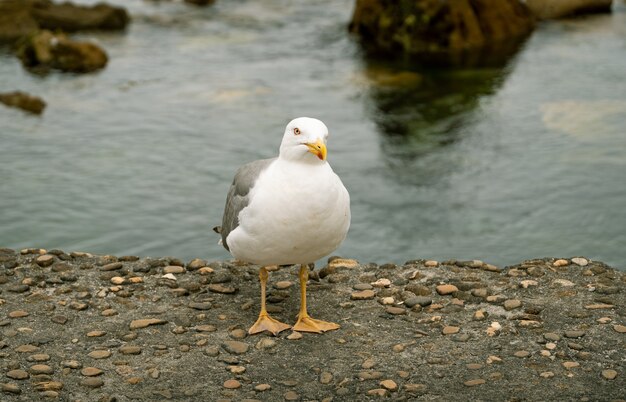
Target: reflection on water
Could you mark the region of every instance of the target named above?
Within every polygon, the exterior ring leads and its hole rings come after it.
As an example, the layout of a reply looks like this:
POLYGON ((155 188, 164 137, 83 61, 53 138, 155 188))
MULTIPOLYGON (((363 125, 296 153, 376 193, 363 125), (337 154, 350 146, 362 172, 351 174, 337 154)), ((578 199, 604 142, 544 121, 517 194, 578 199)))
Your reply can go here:
POLYGON ((462 132, 458 129, 466 125, 466 119, 471 118, 471 111, 479 104, 480 98, 496 91, 504 76, 503 70, 493 69, 479 69, 477 70, 461 70, 409 72, 403 71, 395 73, 385 72, 381 81, 381 73, 377 72, 369 93, 372 100, 370 112, 382 135, 382 148, 391 161, 397 158, 410 159, 429 152, 434 148, 448 145, 454 142, 462 132), (395 77, 394 81, 386 77, 395 77))
POLYGON ((303 2, 276 0, 220 2, 203 10, 177 2, 113 1, 131 10, 134 20, 126 33, 86 33, 79 37, 98 40, 110 54, 110 64, 100 73, 81 76, 53 73, 41 78, 25 71, 14 57, 0 52, 0 88, 21 89, 43 97, 49 105, 41 119, 0 107, 0 246, 56 248, 118 254, 169 255, 215 259, 230 258, 210 229, 219 223, 228 186, 236 168, 244 162, 275 155, 286 123, 295 116, 318 117, 330 127, 329 160, 351 193, 353 217, 350 235, 337 253, 364 261, 399 262, 416 258, 477 258, 502 265, 533 257, 586 255, 624 268, 626 236, 625 131, 626 82, 623 78, 626 13, 542 24, 510 64, 442 70, 366 59, 346 30, 354 0, 303 2))

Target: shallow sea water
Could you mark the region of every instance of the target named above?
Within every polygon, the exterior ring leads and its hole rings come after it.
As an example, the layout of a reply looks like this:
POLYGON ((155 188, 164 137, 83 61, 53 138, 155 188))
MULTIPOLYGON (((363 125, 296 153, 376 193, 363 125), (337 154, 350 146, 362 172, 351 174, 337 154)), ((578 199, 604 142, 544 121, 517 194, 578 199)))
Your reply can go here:
POLYGON ((113 1, 129 8, 134 20, 125 33, 83 33, 75 37, 95 40, 107 50, 111 62, 102 72, 86 75, 52 73, 42 77, 25 71, 15 57, 0 51, 0 91, 20 89, 42 97, 49 103, 43 117, 34 117, 10 108, 0 107, 0 246, 16 248, 39 247, 125 255, 230 258, 210 228, 220 223, 226 193, 237 165, 276 154, 286 122, 297 116, 319 117, 330 128, 329 161, 351 193, 353 220, 348 238, 336 254, 364 261, 401 263, 410 259, 481 259, 501 266, 534 257, 583 255, 625 269, 626 253, 626 13, 618 8, 613 14, 543 23, 504 68, 475 68, 429 71, 368 60, 346 30, 354 1, 219 1, 209 8, 197 8, 179 2, 113 1))

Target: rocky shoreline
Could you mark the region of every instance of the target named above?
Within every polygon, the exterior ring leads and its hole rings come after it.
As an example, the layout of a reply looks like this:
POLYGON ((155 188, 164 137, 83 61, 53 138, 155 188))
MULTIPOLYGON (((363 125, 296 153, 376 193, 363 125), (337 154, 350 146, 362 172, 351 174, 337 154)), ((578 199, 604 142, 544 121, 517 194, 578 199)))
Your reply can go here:
MULTIPOLYGON (((626 273, 584 258, 531 260, 504 269, 478 261, 410 261, 401 266, 369 264, 333 257, 323 269, 313 272, 309 284, 309 311, 315 317, 340 323, 341 329, 321 335, 284 332, 277 337, 263 335, 247 336, 246 329, 255 321, 259 306, 258 267, 231 262, 183 261, 173 257, 151 258, 103 256, 84 253, 34 249, 18 251, 0 248, 0 304, 2 308, 0 350, 2 366, 1 399, 6 401, 57 400, 65 401, 244 400, 407 400, 624 400, 626 352, 626 273)), ((292 324, 300 304, 296 268, 284 267, 270 275, 269 309, 276 318, 292 324)))

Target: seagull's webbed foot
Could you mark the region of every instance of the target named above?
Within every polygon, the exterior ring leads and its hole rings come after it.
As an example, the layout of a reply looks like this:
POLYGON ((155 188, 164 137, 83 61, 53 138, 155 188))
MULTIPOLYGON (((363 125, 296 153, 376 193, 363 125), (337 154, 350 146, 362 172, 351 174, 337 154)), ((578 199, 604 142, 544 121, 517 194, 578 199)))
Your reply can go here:
POLYGON ((282 331, 283 331, 288 329, 292 327, 273 318, 267 314, 260 314, 257 320, 253 326, 247 331, 251 335, 267 331, 271 333, 275 336, 282 331))
POLYGON ((309 269, 308 264, 302 264, 299 272, 299 276, 301 288, 301 304, 297 322, 292 329, 299 332, 307 332, 320 333, 341 328, 338 324, 315 319, 308 315, 306 304, 306 286, 308 278, 308 273, 309 269))
POLYGON ((307 315, 302 317, 299 317, 296 323, 292 329, 299 332, 307 332, 320 333, 332 330, 335 330, 341 328, 338 324, 315 319, 307 315))

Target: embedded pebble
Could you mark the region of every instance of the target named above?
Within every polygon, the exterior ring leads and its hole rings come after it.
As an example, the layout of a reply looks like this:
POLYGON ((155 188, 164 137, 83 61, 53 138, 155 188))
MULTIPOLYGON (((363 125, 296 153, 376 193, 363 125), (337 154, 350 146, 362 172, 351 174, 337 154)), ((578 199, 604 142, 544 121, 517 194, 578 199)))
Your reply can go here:
POLYGON ((386 396, 388 391, 386 389, 382 388, 374 388, 376 389, 371 389, 367 391, 367 394, 371 396, 375 396, 382 397, 386 396))
POLYGON ((356 300, 367 300, 372 299, 375 297, 376 293, 372 290, 364 290, 360 291, 354 292, 351 295, 351 299, 356 300))
POLYGON ((300 399, 300 397, 296 392, 292 391, 287 391, 284 395, 284 399, 288 401, 295 401, 299 399, 300 399))
POLYGON ((616 332, 621 333, 626 333, 626 326, 624 325, 614 325, 613 328, 616 332))
POLYGON ((271 389, 271 385, 269 384, 263 383, 255 386, 254 389, 259 392, 263 392, 271 389))
POLYGON ((564 332, 564 336, 567 338, 579 338, 584 336, 585 334, 585 332, 580 330, 569 330, 564 332))
POLYGON ((234 354, 243 354, 247 352, 249 348, 248 344, 243 342, 230 340, 228 340, 223 342, 221 346, 225 350, 229 353, 234 354))
POLYGON ((121 347, 117 350, 122 354, 127 355, 137 355, 141 353, 142 352, 142 348, 138 346, 130 345, 126 345, 121 347))
POLYGON ((514 356, 520 358, 524 358, 529 356, 530 354, 530 352, 525 350, 522 350, 514 352, 514 356))
POLYGON ((507 300, 504 302, 504 306, 505 310, 512 310, 521 307, 522 303, 520 300, 516 299, 509 299, 511 300, 507 300))
POLYGON ((587 259, 579 257, 576 257, 571 259, 572 263, 582 267, 587 266, 589 263, 587 259))
POLYGON ((303 336, 300 332, 296 331, 294 331, 289 335, 288 334, 287 339, 292 340, 298 340, 303 338, 303 336))
POLYGON ((163 273, 166 274, 179 274, 185 272, 185 268, 181 266, 174 266, 170 265, 163 268, 163 273))
POLYGON ((538 286, 538 282, 534 280, 522 280, 520 283, 521 287, 523 288, 527 288, 533 286, 538 286))
POLYGON ((95 367, 86 367, 82 369, 81 370, 81 375, 91 377, 100 375, 104 372, 100 369, 95 367))
POLYGON ((281 290, 288 289, 293 286, 293 282, 289 281, 279 281, 275 283, 274 287, 277 289, 281 290))
POLYGON ((563 287, 574 287, 575 285, 575 283, 571 281, 564 279, 560 279, 560 278, 552 281, 553 286, 554 285, 557 285, 563 287))
POLYGON ((0 390, 5 393, 16 394, 16 395, 21 393, 21 390, 18 385, 14 384, 6 383, 0 383, 0 390))
POLYGON ((616 378, 618 374, 619 373, 615 370, 611 369, 607 369, 602 371, 602 375, 605 379, 610 380, 612 380, 616 378))
POLYGON ((567 361, 562 363, 563 367, 564 367, 567 369, 576 368, 580 366, 580 363, 572 361, 567 361))
POLYGON ((53 368, 51 366, 43 364, 37 364, 32 366, 31 366, 29 370, 31 374, 35 375, 42 374, 53 374, 54 372, 53 368))
POLYGON ((56 258, 52 255, 46 254, 40 256, 36 258, 36 262, 39 266, 44 267, 46 267, 51 266, 55 259, 56 258))
POLYGON ((104 382, 101 378, 97 377, 89 377, 81 380, 81 385, 86 386, 92 388, 98 388, 104 385, 104 382))
POLYGON ((17 380, 22 380, 26 379, 30 377, 28 373, 28 372, 25 371, 21 369, 14 369, 16 370, 11 370, 6 373, 6 377, 17 380))
POLYGON ((319 380, 321 384, 328 384, 332 381, 333 377, 332 373, 328 372, 322 372, 320 375, 320 380, 319 380))
POLYGON ((29 361, 38 362, 44 362, 50 360, 50 356, 47 354, 35 354, 30 356, 26 359, 29 361))
POLYGON ((440 295, 448 295, 458 291, 458 288, 454 285, 449 284, 446 284, 442 285, 438 285, 436 288, 437 293, 440 295))
POLYGON ((234 379, 230 379, 226 381, 223 383, 224 388, 231 389, 237 389, 241 387, 241 383, 238 380, 234 379))
POLYGON ((444 326, 442 330, 442 334, 445 335, 455 334, 459 332, 460 331, 460 327, 454 326, 444 326))
POLYGON ((396 391, 398 388, 398 386, 396 382, 390 379, 386 379, 388 380, 384 380, 379 383, 383 388, 388 390, 391 391, 396 391))
POLYGON ((111 356, 111 352, 108 350, 96 350, 89 353, 88 356, 94 359, 103 359, 107 358, 111 356))
POLYGON ((399 307, 388 306, 385 310, 388 313, 392 315, 402 315, 406 314, 406 309, 399 307))
POLYGON ((11 318, 21 318, 29 316, 29 314, 27 311, 21 310, 17 310, 9 312, 8 317, 11 318))
POLYGON ((553 265, 554 267, 558 267, 565 266, 569 265, 569 262, 567 260, 563 259, 559 259, 555 261, 554 260, 553 265))
POLYGON ((485 384, 487 382, 483 379, 474 379, 466 381, 463 384, 469 387, 485 384))
POLYGON ((383 288, 388 287, 391 285, 391 281, 389 279, 385 278, 381 278, 374 282, 371 282, 370 285, 374 286, 372 287, 383 288))
POLYGON ((153 318, 149 318, 147 319, 143 319, 133 320, 130 324, 130 328, 131 330, 135 329, 139 329, 147 327, 151 325, 159 325, 167 323, 167 321, 160 319, 153 318))

